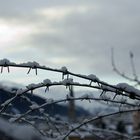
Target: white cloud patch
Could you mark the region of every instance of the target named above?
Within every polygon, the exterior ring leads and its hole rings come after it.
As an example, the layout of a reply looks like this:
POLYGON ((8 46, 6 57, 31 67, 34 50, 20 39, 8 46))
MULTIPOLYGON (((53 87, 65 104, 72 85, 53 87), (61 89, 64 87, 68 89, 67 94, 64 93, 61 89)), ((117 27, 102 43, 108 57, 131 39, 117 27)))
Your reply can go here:
MULTIPOLYGON (((28 27, 24 26, 11 24, 5 21, 0 20, 0 41, 1 47, 2 45, 4 47, 9 46, 16 43, 21 42, 19 41, 24 40, 25 37, 30 34, 30 33, 32 29, 28 27)), ((8 51, 10 49, 9 47, 8 51)))
POLYGON ((41 16, 42 16, 47 19, 52 20, 62 20, 62 19, 67 17, 68 16, 72 14, 78 13, 83 14, 89 11, 89 9, 93 8, 94 7, 84 6, 62 6, 64 7, 60 6, 55 6, 57 7, 48 7, 50 8, 41 9, 37 10, 37 11, 36 13, 40 15, 41 16))
POLYGON ((123 61, 120 67, 124 69, 124 72, 126 67, 129 68, 129 60, 125 61, 130 58, 127 56, 130 50, 131 50, 136 54, 135 61, 137 61, 137 69, 139 66, 139 55, 140 51, 139 46, 140 42, 139 38, 140 34, 139 23, 140 25, 139 12, 140 12, 139 5, 140 2, 134 0, 133 3, 129 0, 113 0, 115 1, 109 0, 105 1, 101 0, 88 0, 79 2, 79 0, 72 1, 67 1, 63 0, 57 1, 57 0, 46 2, 41 0, 36 2, 32 0, 26 6, 26 2, 22 2, 22 5, 18 0, 14 0, 15 3, 11 6, 7 5, 7 2, 3 2, 4 6, 0 5, 0 18, 3 19, 4 23, 0 23, 0 31, 1 39, 0 37, 1 48, 2 52, 1 57, 5 57, 12 58, 12 60, 25 61, 29 60, 34 61, 34 60, 45 64, 45 65, 57 67, 61 65, 65 65, 69 67, 74 71, 81 73, 83 72, 88 73, 97 73, 106 77, 111 74, 112 70, 110 56, 110 48, 114 45, 116 53, 119 52, 116 56, 119 60, 117 61, 123 60, 123 61))

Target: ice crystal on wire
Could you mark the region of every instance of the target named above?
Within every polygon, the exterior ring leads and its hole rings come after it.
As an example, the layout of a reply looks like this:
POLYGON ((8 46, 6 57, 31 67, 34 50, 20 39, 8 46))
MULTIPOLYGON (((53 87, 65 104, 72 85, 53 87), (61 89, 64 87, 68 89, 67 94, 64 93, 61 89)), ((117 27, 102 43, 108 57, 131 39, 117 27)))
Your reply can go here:
POLYGON ((99 80, 100 79, 96 77, 98 76, 91 74, 87 76, 88 78, 94 82, 98 82, 99 80))
POLYGON ((73 79, 71 78, 67 79, 64 79, 62 82, 63 85, 68 85, 73 84, 73 79))
POLYGON ((133 93, 137 95, 140 95, 140 90, 137 89, 130 85, 126 83, 120 83, 115 86, 121 90, 124 90, 128 92, 133 93))
POLYGON ((52 83, 50 79, 46 79, 43 81, 44 85, 48 85, 52 84, 52 83))
POLYGON ((67 68, 64 66, 60 69, 65 73, 67 72, 67 68))
POLYGON ((39 106, 38 105, 34 103, 34 105, 33 103, 30 107, 32 110, 38 108, 39 106))
POLYGON ((16 63, 10 62, 11 61, 7 59, 3 59, 1 60, 0 61, 0 65, 7 65, 14 64, 16 63))
POLYGON ((33 89, 37 87, 37 85, 33 83, 31 84, 30 84, 26 87, 29 89, 33 89))
POLYGON ((33 62, 29 62, 20 64, 20 65, 25 66, 27 66, 33 68, 40 66, 39 63, 38 63, 34 61, 33 62))

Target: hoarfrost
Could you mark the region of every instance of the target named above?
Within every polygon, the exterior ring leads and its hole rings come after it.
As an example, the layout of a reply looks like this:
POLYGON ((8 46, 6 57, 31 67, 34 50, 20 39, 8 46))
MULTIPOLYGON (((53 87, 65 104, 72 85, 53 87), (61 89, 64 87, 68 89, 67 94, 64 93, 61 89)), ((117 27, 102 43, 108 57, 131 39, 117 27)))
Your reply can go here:
POLYGON ((137 95, 140 95, 140 90, 137 89, 130 85, 126 83, 120 83, 116 85, 116 87, 122 90, 124 90, 128 92, 133 93, 137 95))
POLYGON ((46 102, 49 104, 53 103, 55 101, 51 98, 47 99, 46 98, 46 102))
POLYGON ((39 107, 38 105, 34 103, 35 104, 33 104, 29 107, 33 110, 39 107))
POLYGON ((67 78, 69 79, 64 79, 62 82, 63 85, 73 84, 73 79, 71 78, 67 78))
POLYGON ((0 65, 7 65, 14 64, 16 63, 10 62, 11 61, 7 59, 3 59, 1 60, 0 61, 0 65))
POLYGON ((51 85, 52 83, 50 79, 45 79, 43 82, 44 85, 51 85))
POLYGON ((29 62, 20 64, 22 66, 27 66, 33 68, 39 67, 40 66, 39 63, 38 63, 34 61, 33 62, 29 62))
POLYGON ((30 84, 26 87, 29 89, 33 89, 37 87, 37 85, 33 83, 31 84, 30 84))
POLYGON ((98 76, 91 74, 87 76, 89 79, 95 82, 98 82, 99 80, 100 79, 96 77, 98 76))
POLYGON ((64 65, 61 69, 64 73, 67 72, 67 69, 64 65))

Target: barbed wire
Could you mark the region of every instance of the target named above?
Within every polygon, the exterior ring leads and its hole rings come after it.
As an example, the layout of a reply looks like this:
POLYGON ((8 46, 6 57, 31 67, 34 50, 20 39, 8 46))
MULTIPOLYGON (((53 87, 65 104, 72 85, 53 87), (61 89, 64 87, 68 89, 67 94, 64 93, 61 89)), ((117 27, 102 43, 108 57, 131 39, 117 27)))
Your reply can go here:
MULTIPOLYGON (((122 99, 115 100, 117 96, 120 96, 139 101, 140 99, 140 90, 139 90, 128 84, 120 83, 116 85, 109 84, 99 79, 96 75, 92 74, 88 75, 77 74, 69 71, 66 67, 63 67, 59 69, 55 69, 44 66, 40 66, 40 64, 36 62, 30 62, 18 64, 11 62, 7 59, 3 59, 1 60, 0 61, 1 73, 3 73, 5 67, 6 69, 7 67, 7 72, 10 73, 10 67, 24 68, 28 69, 27 74, 28 74, 32 71, 30 70, 35 70, 35 75, 38 75, 38 69, 48 71, 60 73, 62 76, 62 80, 58 82, 54 81, 53 83, 50 79, 44 79, 43 82, 36 84, 31 84, 27 85, 24 89, 18 89, 15 91, 10 90, 12 89, 4 89, 6 90, 10 93, 14 93, 14 96, 7 100, 3 102, 0 106, 0 114, 1 116, 5 114, 6 115, 10 117, 13 123, 16 122, 23 121, 31 125, 44 136, 46 134, 38 128, 29 121, 30 120, 25 119, 29 114, 37 110, 40 110, 47 106, 47 105, 51 105, 60 103, 65 102, 80 100, 81 101, 86 100, 90 102, 91 100, 108 102, 118 104, 120 105, 118 106, 127 105, 127 110, 121 110, 119 107, 119 111, 103 115, 97 116, 91 119, 89 119, 79 124, 71 129, 68 129, 69 132, 65 133, 62 139, 64 140, 72 133, 83 126, 92 122, 99 119, 108 117, 123 113, 138 111, 140 111, 140 103, 136 104, 136 103, 127 102, 129 101, 122 99), (98 90, 100 91, 99 96, 98 98, 94 97, 93 96, 94 92, 91 96, 86 94, 80 97, 72 97, 67 94, 65 98, 57 100, 50 99, 46 99, 45 103, 39 105, 36 103, 32 102, 29 98, 25 96, 28 92, 29 93, 33 94, 35 90, 41 88, 46 87, 45 92, 49 91, 50 88, 57 86, 64 86, 68 89, 70 90, 72 86, 83 87, 85 87, 98 90), (22 114, 16 115, 7 114, 5 113, 8 107, 19 97, 24 97, 31 103, 30 107, 27 111, 22 114), (83 79, 88 81, 88 84, 77 82, 75 82, 72 78, 68 78, 71 76, 83 79), (110 98, 106 96, 102 96, 106 94, 107 93, 113 95, 110 93, 115 93, 112 98, 110 98)), ((133 70, 133 75, 136 79, 132 79, 124 75, 123 76, 125 78, 132 81, 139 83, 138 79, 136 75, 136 71, 134 66, 132 52, 130 55, 131 60, 131 64, 133 67, 132 72, 133 70)), ((122 76, 122 73, 116 68, 114 61, 113 50, 112 53, 112 65, 114 69, 118 74, 122 76)), ((63 135, 57 126, 51 121, 59 135, 63 135)), ((50 117, 45 114, 43 110, 41 110, 42 114, 50 121, 50 117)))

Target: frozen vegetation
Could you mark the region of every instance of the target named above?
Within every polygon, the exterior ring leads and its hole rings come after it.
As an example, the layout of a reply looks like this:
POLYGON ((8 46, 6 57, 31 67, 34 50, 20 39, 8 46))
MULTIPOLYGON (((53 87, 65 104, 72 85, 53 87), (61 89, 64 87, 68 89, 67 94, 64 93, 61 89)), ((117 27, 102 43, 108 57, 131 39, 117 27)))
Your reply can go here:
MULTIPOLYGON (((8 140, 14 139, 17 140, 39 140, 44 139, 51 140, 55 139, 60 140, 64 140, 73 137, 85 138, 89 136, 93 139, 122 139, 133 139, 139 137, 134 135, 131 129, 133 125, 132 112, 139 111, 140 90, 131 85, 127 83, 119 83, 115 85, 108 83, 103 81, 93 74, 86 75, 78 74, 71 72, 64 66, 59 69, 55 69, 43 66, 36 62, 30 62, 18 64, 14 63, 7 59, 2 59, 4 60, 0 60, 1 72, 2 74, 6 67, 9 73, 11 67, 22 68, 28 69, 27 74, 30 74, 30 70, 35 70, 35 75, 38 75, 38 69, 48 71, 60 73, 62 77, 59 81, 53 81, 48 78, 39 83, 32 83, 23 88, 13 90, 13 88, 6 87, 1 85, 0 88, 1 91, 6 92, 10 95, 6 99, 1 101, 0 112, 1 116, 0 123, 0 132, 1 138, 8 140), (33 99, 35 90, 38 89, 44 89, 45 87, 45 92, 49 92, 51 88, 55 88, 57 86, 66 87, 67 91, 65 98, 59 99, 48 98, 46 97, 45 101, 39 103, 33 99), (110 108, 105 111, 98 109, 91 114, 89 114, 83 117, 75 114, 75 101, 79 101, 82 102, 87 101, 90 103, 95 101, 100 103, 104 106, 109 106, 110 108), (45 110, 51 105, 61 104, 59 103, 69 104, 68 109, 69 112, 67 117, 62 115, 51 115, 45 110), (86 88, 90 89, 90 94, 87 93, 74 97, 73 87, 86 88), (20 101, 23 103, 23 107, 27 105, 27 109, 21 113, 14 105, 20 101), (120 120, 119 115, 124 113, 128 114, 126 119, 122 122, 126 116, 120 120), (131 122, 131 125, 129 127, 124 125, 124 121, 126 125, 126 123, 131 122), (76 77, 85 81, 86 82, 77 81, 76 77), (97 94, 98 95, 94 96, 95 89, 97 94), (113 123, 111 122, 113 119, 113 123)), ((121 76, 121 74, 113 64, 116 73, 117 71, 121 76)), ((133 80, 139 84, 138 79, 133 80)), ((56 96, 60 96, 58 92, 56 96)))

